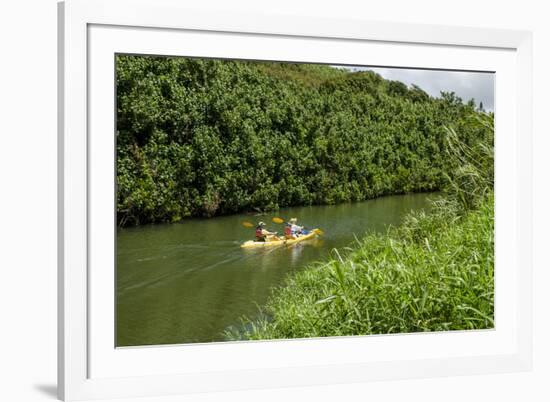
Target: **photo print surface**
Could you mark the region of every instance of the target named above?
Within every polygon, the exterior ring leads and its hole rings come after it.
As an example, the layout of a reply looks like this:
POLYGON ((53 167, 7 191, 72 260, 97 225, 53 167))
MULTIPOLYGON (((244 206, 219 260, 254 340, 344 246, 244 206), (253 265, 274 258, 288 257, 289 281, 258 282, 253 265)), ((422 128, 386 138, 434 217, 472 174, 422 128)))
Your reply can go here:
POLYGON ((116 346, 130 346, 283 339, 483 329, 494 328, 494 73, 450 71, 151 56, 118 54, 116 58, 116 346))

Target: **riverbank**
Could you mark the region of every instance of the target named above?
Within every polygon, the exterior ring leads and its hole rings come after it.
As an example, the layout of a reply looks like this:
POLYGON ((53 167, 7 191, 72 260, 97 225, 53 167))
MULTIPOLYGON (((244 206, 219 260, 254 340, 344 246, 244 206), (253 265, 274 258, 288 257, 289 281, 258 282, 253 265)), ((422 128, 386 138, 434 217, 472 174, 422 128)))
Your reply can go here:
POLYGON ((370 234, 356 243, 351 250, 335 251, 327 261, 315 264, 289 277, 285 285, 275 290, 263 311, 263 318, 245 326, 247 330, 240 334, 227 334, 230 339, 248 339, 252 340, 399 333, 430 331, 479 329, 493 328, 494 292, 494 197, 490 192, 475 210, 463 212, 458 204, 441 201, 436 202, 431 213, 411 213, 401 227, 389 229, 387 234, 370 234))
MULTIPOLYGON (((434 202, 430 212, 411 212, 401 226, 390 228, 386 234, 369 233, 350 248, 334 250, 329 258, 288 277, 284 285, 274 290, 258 319, 245 323, 242 331, 225 334, 228 339, 245 339, 249 340, 399 333, 452 330, 486 329, 494 327, 494 157, 493 144, 480 141, 471 145, 463 143, 452 129, 448 129, 446 152, 451 169, 447 175, 442 198, 434 202)), ((492 131, 492 121, 483 122, 492 131)))

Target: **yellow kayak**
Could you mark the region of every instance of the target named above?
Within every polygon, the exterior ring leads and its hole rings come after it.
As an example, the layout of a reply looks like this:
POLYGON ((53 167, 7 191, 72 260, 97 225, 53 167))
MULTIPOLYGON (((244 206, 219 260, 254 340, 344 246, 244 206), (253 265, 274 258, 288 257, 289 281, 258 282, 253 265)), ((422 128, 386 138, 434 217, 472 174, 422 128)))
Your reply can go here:
POLYGON ((269 240, 264 242, 262 242, 251 240, 247 241, 241 245, 241 248, 249 248, 270 247, 294 244, 306 240, 311 239, 321 233, 319 229, 312 229, 308 234, 300 236, 294 239, 285 239, 277 238, 273 240, 269 240))

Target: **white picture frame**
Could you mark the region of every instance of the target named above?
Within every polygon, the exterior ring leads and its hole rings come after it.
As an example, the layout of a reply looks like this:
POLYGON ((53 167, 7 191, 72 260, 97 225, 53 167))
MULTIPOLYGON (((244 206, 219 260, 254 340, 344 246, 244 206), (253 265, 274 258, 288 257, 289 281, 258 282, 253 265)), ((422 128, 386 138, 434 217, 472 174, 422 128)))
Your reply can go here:
POLYGON ((59 397, 65 400, 153 396, 171 394, 355 382, 377 380, 530 370, 532 359, 531 320, 531 211, 531 79, 532 38, 530 32, 345 20, 327 20, 269 15, 227 14, 188 8, 178 0, 69 0, 59 4, 59 255, 58 383, 59 397), (113 259, 113 203, 112 165, 97 163, 112 155, 114 139, 97 133, 113 132, 113 55, 118 52, 337 63, 496 71, 495 173, 496 187, 496 271, 495 330, 259 342, 241 342, 120 349, 114 347, 113 259), (97 297, 98 292, 113 296, 97 297))

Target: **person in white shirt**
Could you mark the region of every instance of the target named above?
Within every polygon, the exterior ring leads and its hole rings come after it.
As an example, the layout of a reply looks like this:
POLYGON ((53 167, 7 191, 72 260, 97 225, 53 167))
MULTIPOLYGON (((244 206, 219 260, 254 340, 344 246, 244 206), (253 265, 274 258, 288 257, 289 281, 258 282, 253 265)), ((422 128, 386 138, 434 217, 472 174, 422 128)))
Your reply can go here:
POLYGON ((299 226, 295 223, 297 223, 297 218, 291 218, 289 221, 291 232, 292 236, 296 237, 302 234, 303 228, 302 226, 299 226))

